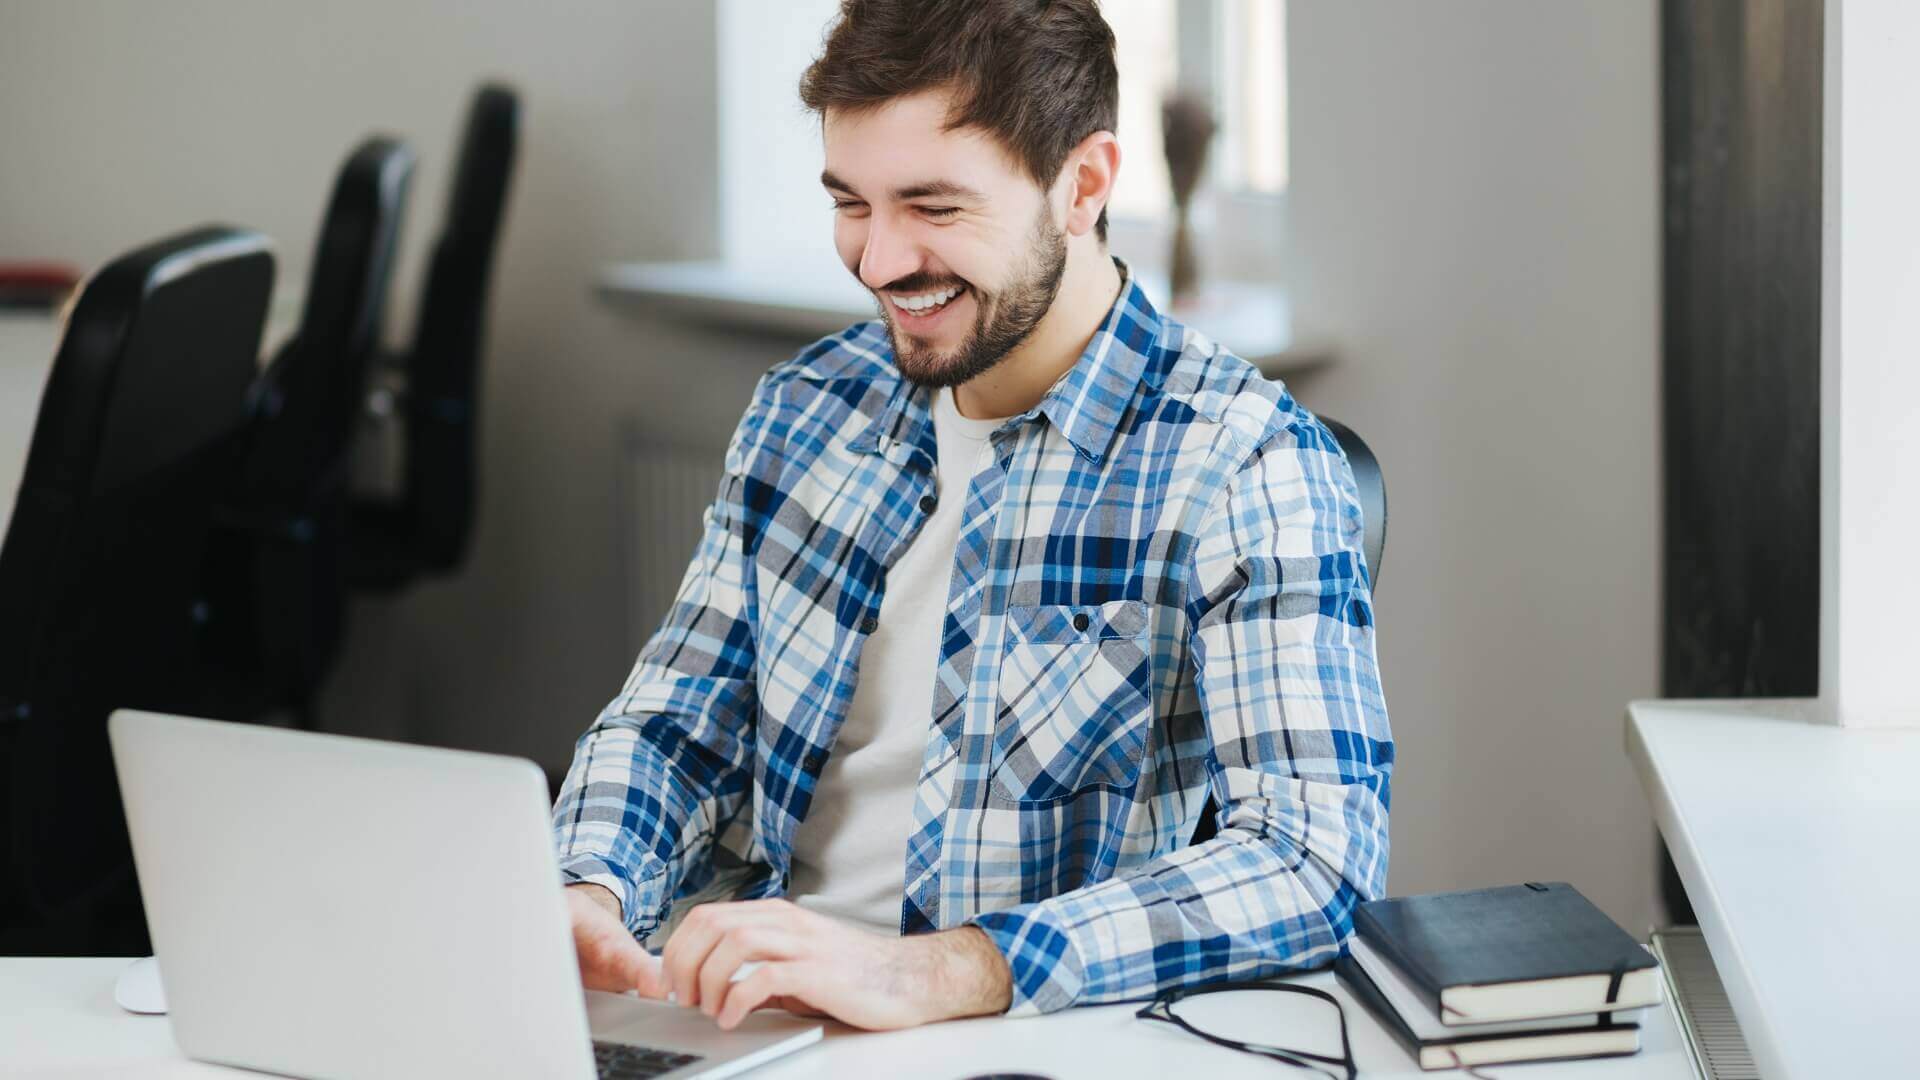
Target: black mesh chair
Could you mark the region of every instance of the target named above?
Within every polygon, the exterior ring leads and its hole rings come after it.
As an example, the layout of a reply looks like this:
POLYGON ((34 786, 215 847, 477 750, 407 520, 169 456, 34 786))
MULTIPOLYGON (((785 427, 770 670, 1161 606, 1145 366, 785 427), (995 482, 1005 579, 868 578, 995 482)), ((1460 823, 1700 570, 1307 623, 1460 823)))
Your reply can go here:
POLYGON ((201 713, 243 720, 282 707, 312 727, 311 700, 334 659, 344 627, 348 449, 379 340, 394 254, 413 164, 412 152, 396 140, 372 137, 357 148, 340 170, 322 223, 300 325, 255 385, 241 473, 217 538, 222 555, 211 588, 219 599, 214 637, 227 680, 201 713))
POLYGON ((209 605, 200 587, 213 508, 228 480, 273 284, 274 263, 266 239, 249 232, 210 226, 155 243, 110 262, 83 286, 44 389, 20 489, 0 554, 0 887, 0 954, 129 955, 149 951, 106 734, 106 715, 117 706, 181 709, 197 698, 209 605))
MULTIPOLYGON (((1363 513, 1363 552, 1367 568, 1370 589, 1377 592, 1384 555, 1388 518, 1386 489, 1380 464, 1368 445, 1352 429, 1337 421, 1321 415, 1320 421, 1335 438, 1347 458, 1353 473, 1363 513)), ((1192 842, 1199 843, 1216 835, 1218 828, 1218 804, 1210 793, 1203 808, 1192 842)))
POLYGON ((404 485, 398 501, 356 500, 351 517, 349 572, 354 586, 381 591, 397 589, 423 573, 444 574, 457 570, 465 559, 476 510, 478 397, 487 296, 517 145, 520 106, 514 91, 502 85, 483 85, 470 104, 443 225, 429 263, 411 352, 392 361, 391 381, 397 388, 405 424, 404 485))

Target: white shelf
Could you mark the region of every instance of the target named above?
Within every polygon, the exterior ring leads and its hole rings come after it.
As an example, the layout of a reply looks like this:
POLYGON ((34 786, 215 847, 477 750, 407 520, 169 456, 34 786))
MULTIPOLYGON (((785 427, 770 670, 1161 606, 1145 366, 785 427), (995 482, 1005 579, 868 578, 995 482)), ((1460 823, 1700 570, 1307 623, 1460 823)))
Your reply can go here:
MULTIPOLYGON (((826 275, 734 267, 715 261, 610 264, 602 270, 597 285, 600 296, 616 304, 632 305, 686 322, 736 332, 808 340, 838 332, 853 323, 877 317, 872 297, 845 273, 826 275)), ((1193 304, 1168 309, 1163 302, 1167 292, 1163 279, 1140 272, 1140 284, 1154 303, 1251 362, 1269 377, 1284 377, 1332 363, 1334 352, 1323 343, 1297 341, 1285 295, 1274 285, 1226 281, 1211 283, 1193 304)))
POLYGON ((1625 740, 1760 1073, 1770 1078, 1913 1075, 1914 972, 1920 969, 1920 737, 1920 729, 1857 729, 1823 724, 1812 700, 1768 701, 1648 701, 1629 708, 1625 740))

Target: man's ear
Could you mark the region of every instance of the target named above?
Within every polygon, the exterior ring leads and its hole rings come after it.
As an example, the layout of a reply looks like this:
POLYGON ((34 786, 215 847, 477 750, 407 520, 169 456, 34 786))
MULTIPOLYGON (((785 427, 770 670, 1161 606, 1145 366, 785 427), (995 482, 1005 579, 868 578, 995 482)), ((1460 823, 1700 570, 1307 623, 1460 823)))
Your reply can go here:
POLYGON ((1068 199, 1065 232, 1077 237, 1092 232, 1102 212, 1110 200, 1120 164, 1120 151, 1114 132, 1096 131, 1085 138, 1067 156, 1060 179, 1068 199))

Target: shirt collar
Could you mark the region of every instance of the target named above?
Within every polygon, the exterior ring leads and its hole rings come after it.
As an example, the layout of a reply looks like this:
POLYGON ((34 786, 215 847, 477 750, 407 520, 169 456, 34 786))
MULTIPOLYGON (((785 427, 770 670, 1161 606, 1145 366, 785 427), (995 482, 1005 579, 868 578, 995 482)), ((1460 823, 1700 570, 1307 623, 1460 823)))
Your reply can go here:
MULTIPOLYGON (((1043 415, 1089 462, 1102 462, 1140 385, 1150 354, 1162 332, 1163 320, 1139 286, 1124 260, 1113 258, 1122 278, 1117 298, 1078 359, 1033 408, 1009 421, 1010 426, 1043 415)), ((929 395, 921 388, 896 377, 896 387, 872 422, 848 444, 852 450, 877 450, 882 440, 911 445, 931 442, 929 395)))
POLYGON ((1028 417, 1036 413, 1046 416, 1078 451, 1096 465, 1103 460, 1137 392, 1152 348, 1159 337, 1163 322, 1123 260, 1113 259, 1122 276, 1117 298, 1074 366, 1056 382, 1028 417))

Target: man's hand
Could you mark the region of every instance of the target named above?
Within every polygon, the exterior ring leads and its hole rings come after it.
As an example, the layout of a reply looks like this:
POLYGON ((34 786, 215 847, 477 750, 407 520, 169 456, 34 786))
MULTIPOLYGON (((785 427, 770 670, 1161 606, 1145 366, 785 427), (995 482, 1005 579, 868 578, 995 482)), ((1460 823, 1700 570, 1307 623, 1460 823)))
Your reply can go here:
POLYGON ((665 996, 665 987, 660 977, 661 963, 642 948, 621 921, 618 898, 601 885, 578 883, 564 888, 583 984, 589 989, 617 992, 636 991, 643 996, 657 998, 665 996))
POLYGON ((1011 977, 1003 956, 984 933, 973 926, 909 937, 889 937, 862 930, 779 899, 705 904, 690 911, 663 951, 664 983, 681 1005, 696 1006, 730 1030, 752 1010, 764 1006, 829 1016, 854 1026, 871 1029, 901 1028, 952 1018, 1003 1012, 1011 1001, 1011 977), (743 964, 760 964, 737 982, 730 981, 743 964))

